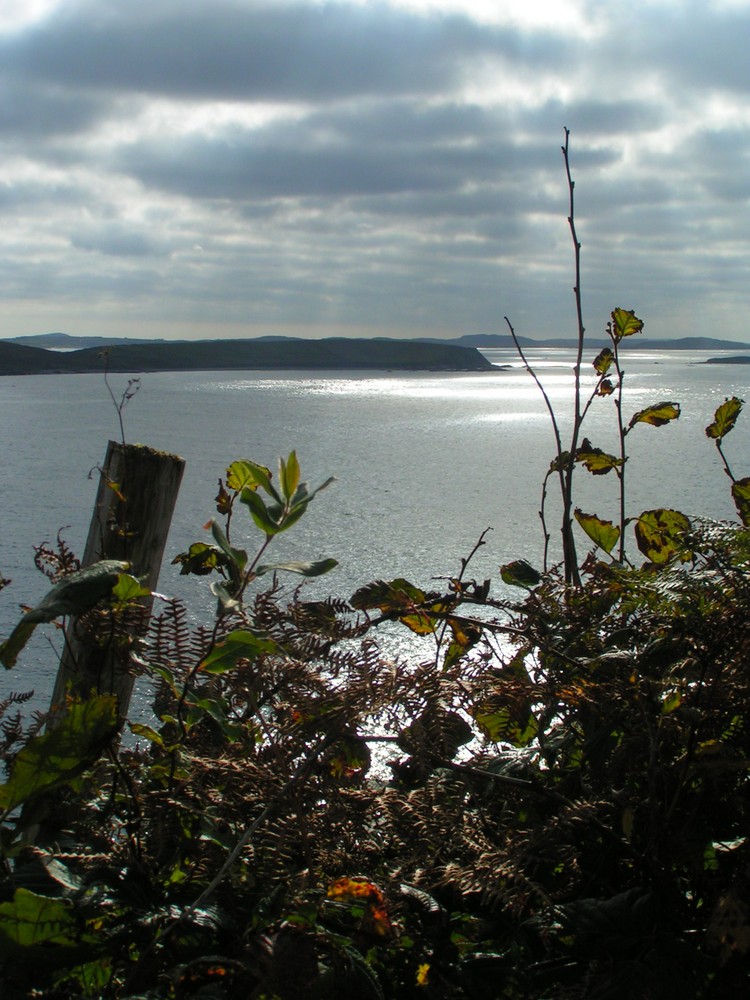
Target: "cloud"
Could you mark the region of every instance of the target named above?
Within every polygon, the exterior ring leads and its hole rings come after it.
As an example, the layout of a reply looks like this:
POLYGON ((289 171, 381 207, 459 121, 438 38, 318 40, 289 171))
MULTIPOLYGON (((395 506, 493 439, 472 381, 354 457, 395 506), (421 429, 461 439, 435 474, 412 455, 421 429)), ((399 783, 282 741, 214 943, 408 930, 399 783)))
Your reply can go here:
POLYGON ((676 80, 690 91, 710 89, 736 92, 743 95, 750 91, 750 65, 747 55, 747 40, 750 36, 750 11, 746 6, 723 9, 696 2, 690 2, 657 10, 646 31, 641 30, 637 39, 644 65, 662 67, 676 80))
POLYGON ((224 0, 190 5, 164 0, 157 4, 136 0, 121 5, 107 0, 85 0, 62 5, 48 18, 12 35, 0 49, 0 61, 18 78, 52 82, 79 89, 98 88, 119 93, 134 92, 192 99, 288 101, 336 100, 378 94, 430 94, 465 80, 468 59, 487 58, 541 68, 565 58, 565 46, 545 32, 526 40, 517 29, 489 27, 457 14, 425 16, 392 6, 360 6, 343 3, 228 2, 224 0))
POLYGON ((74 95, 51 87, 35 85, 27 86, 17 81, 9 81, 0 90, 0 136, 25 142, 44 139, 54 136, 85 133, 106 114, 108 104, 94 95, 74 95))
POLYGON ((505 170, 536 170, 546 153, 537 145, 518 146, 503 136, 502 124, 495 115, 478 108, 458 108, 454 105, 424 107, 413 102, 381 102, 374 106, 278 120, 259 128, 230 127, 212 135, 198 133, 177 137, 155 137, 121 148, 114 165, 148 184, 194 197, 235 199, 322 196, 338 200, 363 195, 459 190, 469 184, 496 180, 505 170))
MULTIPOLYGON (((671 329, 670 299, 680 301, 681 335, 722 323, 724 334, 746 337, 741 319, 725 309, 744 295, 750 198, 750 110, 745 97, 750 75, 742 47, 750 18, 747 8, 712 8, 693 0, 579 5, 583 18, 554 27, 525 24, 520 4, 511 19, 476 20, 465 11, 392 3, 226 0, 186 4, 172 0, 67 0, 0 34, 0 215, 0 290, 13 316, 50 315, 60 330, 86 315, 104 325, 148 323, 204 322, 213 331, 310 326, 317 333, 328 326, 455 334, 499 329, 503 313, 514 313, 521 333, 554 335, 572 295, 568 195, 560 150, 564 125, 570 128, 577 217, 584 253, 587 308, 603 318, 621 300, 671 329)), ((6 336, 38 331, 8 327, 6 336)))
POLYGON ((140 257, 161 256, 168 252, 165 243, 140 226, 135 226, 119 221, 83 225, 70 235, 71 246, 87 251, 96 252, 109 256, 122 257, 140 257))

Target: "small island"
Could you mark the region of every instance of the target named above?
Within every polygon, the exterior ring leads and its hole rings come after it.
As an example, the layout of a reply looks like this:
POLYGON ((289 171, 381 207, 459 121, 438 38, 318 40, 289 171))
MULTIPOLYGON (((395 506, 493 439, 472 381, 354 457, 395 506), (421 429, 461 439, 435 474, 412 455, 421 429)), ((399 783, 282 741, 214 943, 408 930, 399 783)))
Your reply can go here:
POLYGON ((118 372, 196 371, 207 370, 371 370, 471 372, 484 372, 498 370, 474 347, 430 342, 344 338, 329 338, 317 340, 291 339, 259 339, 135 343, 89 348, 64 352, 0 341, 0 375, 79 373, 118 372))
POLYGON ((720 364, 743 365, 750 364, 750 356, 729 356, 727 357, 715 357, 707 359, 705 363, 708 364, 720 364))

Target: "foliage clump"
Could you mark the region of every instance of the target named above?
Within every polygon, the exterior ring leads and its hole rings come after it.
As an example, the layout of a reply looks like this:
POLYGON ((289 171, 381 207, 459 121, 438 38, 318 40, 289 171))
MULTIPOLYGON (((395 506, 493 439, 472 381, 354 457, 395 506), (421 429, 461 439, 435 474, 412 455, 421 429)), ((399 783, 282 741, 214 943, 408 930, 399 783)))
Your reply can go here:
MULTIPOLYGON (((69 703, 61 723, 23 736, 9 702, 3 747, 8 778, 0 788, 4 873, 0 906, 0 950, 6 997, 414 997, 520 1000, 565 997, 726 997, 749 981, 750 800, 747 793, 750 699, 750 532, 733 526, 697 521, 691 525, 690 558, 636 568, 589 559, 581 587, 571 588, 555 571, 527 584, 526 599, 513 605, 490 598, 489 585, 466 580, 468 559, 443 593, 425 592, 403 580, 376 583, 345 600, 306 601, 302 590, 287 596, 277 583, 240 601, 223 588, 213 628, 191 629, 184 604, 168 600, 133 653, 154 686, 154 724, 130 723, 131 740, 117 741, 117 707, 106 693, 69 703), (385 619, 434 638, 436 655, 418 664, 386 659, 373 639, 385 619)), ((112 635, 123 605, 114 598, 90 611, 112 635)), ((225 527, 233 506, 220 494, 225 519, 215 555, 237 552, 225 527)))
POLYGON ((593 360, 597 385, 586 402, 581 393, 580 247, 575 230, 566 131, 565 160, 570 190, 579 328, 573 437, 565 450, 549 405, 557 448, 548 477, 557 475, 563 500, 561 567, 547 567, 547 523, 543 573, 519 559, 500 567, 501 580, 524 590, 519 601, 494 597, 491 582, 469 579, 472 552, 440 589, 427 590, 403 578, 366 583, 348 599, 308 600, 304 589, 282 590, 278 573, 318 576, 335 562, 263 563, 275 538, 299 521, 318 492, 304 484, 295 452, 279 463, 278 475, 250 460, 234 461, 220 481, 209 541, 195 542, 174 559, 183 572, 209 577, 217 603, 214 621, 194 626, 184 603, 167 598, 146 625, 148 592, 123 563, 82 568, 63 542, 38 551, 37 562, 54 587, 0 648, 0 662, 13 667, 33 626, 72 614, 95 646, 125 649, 132 669, 153 686, 153 718, 121 726, 124 709, 106 689, 73 692, 46 718, 23 725, 20 694, 0 703, 0 860, 0 970, 4 998, 23 998, 340 1000, 621 1000, 715 1000, 747 994, 750 984, 750 516, 747 479, 736 479, 721 449, 743 406, 726 399, 705 431, 720 450, 742 525, 712 522, 661 508, 628 518, 625 509, 626 436, 638 424, 661 426, 679 417, 679 404, 665 400, 624 419, 618 341, 643 329, 634 311, 614 309, 609 327, 612 345, 593 360), (575 509, 571 482, 578 465, 597 476, 614 470, 620 493, 617 523, 575 509), (614 396, 621 454, 609 456, 583 437, 582 424, 591 404, 614 396), (432 643, 431 655, 394 660, 378 644, 378 629, 402 627, 432 643), (573 531, 577 524, 594 549, 579 563, 573 531), (624 528, 633 523, 640 565, 625 552, 624 528), (260 539, 253 555, 242 538, 242 514, 260 539))

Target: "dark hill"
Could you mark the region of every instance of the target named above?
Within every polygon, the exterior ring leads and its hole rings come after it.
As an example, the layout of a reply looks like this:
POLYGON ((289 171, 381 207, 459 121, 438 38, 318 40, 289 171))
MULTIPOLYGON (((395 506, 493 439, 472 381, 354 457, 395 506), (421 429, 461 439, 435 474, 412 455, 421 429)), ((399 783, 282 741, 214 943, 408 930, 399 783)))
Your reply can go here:
POLYGON ((71 350, 92 347, 102 348, 115 344, 135 344, 158 343, 167 342, 162 338, 109 338, 98 336, 75 336, 60 332, 34 335, 23 337, 8 338, 7 342, 37 348, 71 350))
MULTIPOLYGON (((93 336, 73 336, 63 333, 49 333, 7 339, 0 342, 16 344, 31 347, 68 350, 106 347, 114 345, 132 346, 154 344, 173 344, 177 342, 162 339, 118 338, 109 338, 93 336)), ((706 350, 733 350, 750 349, 750 344, 707 337, 687 337, 674 339, 660 338, 656 339, 634 337, 624 339, 620 345, 622 349, 681 350, 691 351, 706 350)), ((510 334, 472 334, 453 338, 422 337, 412 338, 416 342, 479 348, 514 348, 510 334)), ((577 339, 532 338, 518 335, 518 340, 522 347, 545 347, 565 349, 577 347, 577 339)), ((253 342, 289 342, 298 341, 303 338, 278 335, 265 335, 257 338, 252 338, 253 342)), ((609 341, 605 337, 586 339, 590 349, 608 345, 609 341)), ((375 341, 394 342, 402 338, 378 337, 375 341)))
MULTIPOLYGON (((325 370, 486 371, 495 370, 491 363, 473 347, 406 341, 381 341, 341 338, 330 338, 322 340, 222 340, 116 345, 108 348, 108 370, 122 372, 210 370, 275 370, 282 369, 325 370)), ((36 349, 0 341, 0 374, 20 374, 73 372, 82 373, 103 371, 105 362, 100 347, 62 353, 36 349)))
POLYGON ((705 363, 710 364, 744 365, 750 364, 750 357, 741 355, 739 356, 733 356, 709 358, 705 363))
POLYGON ((6 341, 0 341, 0 375, 11 375, 42 374, 67 371, 65 361, 66 355, 38 348, 24 346, 6 341))
MULTIPOLYGON (((633 336, 623 339, 619 345, 620 349, 692 351, 717 350, 736 350, 750 348, 750 344, 707 337, 686 337, 677 339, 640 337, 633 336)), ((480 348, 514 348, 513 340, 509 335, 491 334, 483 335, 466 335, 443 342, 480 348)), ((571 349, 577 347, 577 339, 531 338, 519 336, 518 340, 522 347, 571 349)), ((610 345, 609 340, 604 337, 587 338, 588 349, 596 349, 610 345)))

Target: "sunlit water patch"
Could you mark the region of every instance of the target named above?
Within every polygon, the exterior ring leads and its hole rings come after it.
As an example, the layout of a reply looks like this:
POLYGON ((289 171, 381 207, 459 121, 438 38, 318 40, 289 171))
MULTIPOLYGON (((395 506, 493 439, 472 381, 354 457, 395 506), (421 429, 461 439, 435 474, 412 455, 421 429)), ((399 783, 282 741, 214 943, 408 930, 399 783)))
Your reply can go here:
MULTIPOLYGON (((520 557, 538 565, 542 547, 539 511, 541 482, 555 454, 555 443, 544 401, 532 379, 520 368, 483 374, 301 373, 213 372, 143 374, 140 391, 123 413, 127 438, 182 455, 188 463, 168 543, 159 589, 186 597, 196 617, 212 615, 213 602, 204 579, 180 577, 170 563, 190 542, 208 537, 202 527, 213 514, 217 481, 233 459, 247 457, 274 467, 278 456, 297 449, 304 475, 313 485, 334 474, 338 481, 312 503, 308 513, 275 547, 276 559, 337 558, 340 567, 308 587, 311 594, 347 597, 367 581, 403 576, 420 585, 456 573, 484 530, 492 528, 472 564, 470 576, 497 581, 499 564, 520 557)), ((119 435, 116 414, 100 375, 0 378, 0 486, 4 529, 0 544, 0 572, 14 582, 0 594, 0 634, 6 633, 18 616, 19 603, 35 603, 47 587, 33 567, 33 543, 53 541, 60 527, 75 550, 82 550, 96 490, 95 468, 104 456, 107 438, 119 435)), ((682 403, 682 417, 665 428, 638 426, 628 438, 628 512, 665 505, 718 517, 735 517, 727 476, 704 428, 726 395, 749 396, 750 367, 695 365, 709 355, 637 352, 625 355, 624 415, 668 398, 682 403)), ((0 676, 0 696, 19 685, 36 688, 40 705, 46 703, 56 667, 43 633, 22 668, 0 676)), ((558 414, 563 440, 569 432, 573 385, 570 355, 542 356, 538 373, 558 414)), ((576 502, 603 517, 615 517, 617 494, 614 477, 594 477, 579 471, 576 502)), ((615 452, 618 442, 612 399, 596 399, 583 429, 594 445, 615 452)), ((737 476, 750 475, 750 414, 742 414, 736 431, 724 444, 737 476)), ((234 521, 235 542, 252 551, 258 540, 248 517, 234 521)), ((556 546, 559 498, 550 490, 548 514, 556 546)), ((58 643, 54 629, 45 634, 58 643)))

